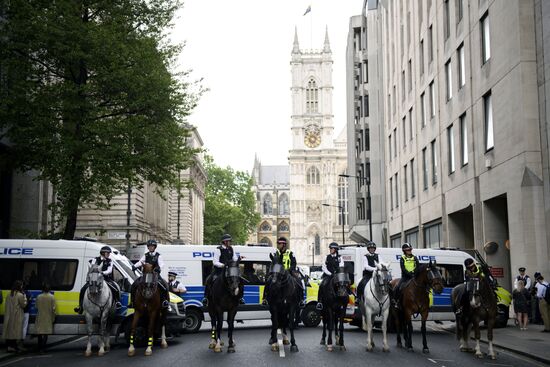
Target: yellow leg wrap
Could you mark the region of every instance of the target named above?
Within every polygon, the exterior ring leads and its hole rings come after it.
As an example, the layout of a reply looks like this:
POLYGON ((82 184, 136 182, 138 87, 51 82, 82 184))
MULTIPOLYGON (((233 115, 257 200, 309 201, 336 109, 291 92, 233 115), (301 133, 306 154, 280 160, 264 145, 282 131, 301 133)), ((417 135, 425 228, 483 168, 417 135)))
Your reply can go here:
POLYGON ((150 348, 153 344, 153 337, 149 337, 148 340, 148 346, 150 346, 150 348))
POLYGON ((132 333, 130 336, 130 345, 133 345, 134 343, 134 336, 132 333))

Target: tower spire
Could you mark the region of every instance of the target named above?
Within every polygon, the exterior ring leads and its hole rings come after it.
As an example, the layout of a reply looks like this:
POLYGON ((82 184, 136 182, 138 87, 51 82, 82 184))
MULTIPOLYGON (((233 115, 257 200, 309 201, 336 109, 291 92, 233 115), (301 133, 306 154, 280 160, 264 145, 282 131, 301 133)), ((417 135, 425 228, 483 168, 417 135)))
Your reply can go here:
POLYGON ((300 52, 299 44, 298 39, 297 28, 295 25, 295 32, 293 46, 292 53, 295 54, 299 54, 300 52))
POLYGON ((329 39, 328 32, 328 26, 327 24, 326 28, 324 44, 323 51, 325 53, 329 53, 331 52, 329 39))

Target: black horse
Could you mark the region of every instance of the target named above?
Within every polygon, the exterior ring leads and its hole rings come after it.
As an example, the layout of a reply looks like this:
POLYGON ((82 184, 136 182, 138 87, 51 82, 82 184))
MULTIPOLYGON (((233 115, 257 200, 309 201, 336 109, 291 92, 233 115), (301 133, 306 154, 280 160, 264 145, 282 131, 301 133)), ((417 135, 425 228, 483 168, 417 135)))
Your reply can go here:
POLYGON ((345 272, 343 268, 339 268, 338 272, 335 274, 326 282, 322 286, 321 296, 319 300, 323 306, 321 313, 323 321, 323 332, 320 344, 324 346, 328 327, 328 343, 326 348, 328 352, 333 352, 332 339, 332 330, 335 329, 336 344, 340 346, 341 350, 345 351, 343 331, 344 327, 344 318, 346 313, 346 309, 349 301, 350 288, 350 284, 349 274, 345 272))
POLYGON ((229 343, 227 352, 231 353, 235 352, 235 345, 233 339, 233 333, 235 317, 239 304, 244 292, 244 284, 240 274, 239 266, 238 262, 230 262, 225 269, 221 276, 217 277, 211 284, 211 290, 208 296, 208 310, 211 320, 212 327, 211 334, 211 341, 209 345, 209 349, 214 349, 215 352, 221 352, 223 344, 221 341, 221 335, 223 323, 223 313, 227 312, 228 333, 229 343))
POLYGON ((496 355, 493 348, 493 330, 497 315, 497 297, 487 277, 483 276, 479 278, 473 278, 464 283, 454 287, 451 295, 452 299, 453 307, 456 317, 456 326, 457 338, 460 343, 460 350, 466 352, 472 351, 468 345, 471 329, 474 328, 476 344, 475 353, 477 357, 482 358, 483 355, 480 349, 480 330, 479 325, 480 321, 485 320, 487 327, 487 336, 489 343, 488 350, 488 354, 491 359, 496 359, 496 355))
POLYGON ((284 269, 282 263, 276 262, 271 268, 268 280, 269 291, 267 297, 272 320, 271 337, 269 341, 272 351, 278 351, 279 347, 277 343, 277 330, 282 328, 283 338, 283 343, 287 346, 289 343, 286 334, 286 328, 290 329, 291 338, 290 342, 291 346, 291 352, 298 352, 298 348, 295 342, 294 333, 295 325, 294 321, 302 293, 295 277, 288 271, 284 269))

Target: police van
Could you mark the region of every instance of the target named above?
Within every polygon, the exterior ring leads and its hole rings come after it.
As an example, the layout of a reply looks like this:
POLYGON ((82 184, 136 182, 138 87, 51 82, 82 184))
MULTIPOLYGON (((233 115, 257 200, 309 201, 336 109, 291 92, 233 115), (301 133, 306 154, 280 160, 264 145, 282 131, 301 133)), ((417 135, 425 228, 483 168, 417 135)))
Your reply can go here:
MULTIPOLYGON (((15 280, 22 280, 26 288, 32 295, 29 322, 29 334, 35 334, 34 322, 36 317, 35 299, 40 293, 44 282, 48 283, 56 301, 56 317, 53 329, 53 334, 60 335, 87 335, 85 317, 76 313, 73 309, 78 306, 80 290, 85 283, 89 267, 89 260, 99 256, 99 251, 105 244, 89 241, 45 240, 8 239, 0 241, 0 286, 5 300, 15 280)), ((110 256, 113 262, 113 277, 120 287, 122 308, 117 311, 113 321, 112 335, 125 333, 126 338, 131 324, 133 309, 128 308, 131 284, 137 279, 140 273, 131 269, 132 263, 116 249, 111 248, 112 252, 110 256)), ((171 293, 169 314, 167 318, 167 330, 170 334, 181 332, 184 324, 184 307, 182 299, 171 293)), ((0 320, 3 324, 5 302, 0 305, 0 320)))
MULTIPOLYGON (((210 318, 207 311, 202 302, 204 295, 204 287, 206 279, 212 271, 214 251, 215 246, 199 245, 166 245, 158 244, 157 251, 162 255, 164 263, 163 276, 169 271, 177 273, 176 279, 186 287, 187 291, 183 296, 186 310, 186 331, 195 332, 199 330, 203 321, 208 322, 210 318)), ((254 246, 232 246, 235 252, 243 258, 240 264, 241 275, 245 281, 244 292, 244 304, 240 305, 236 316, 237 321, 270 319, 269 307, 262 305, 264 286, 271 262, 269 255, 275 252, 275 247, 256 245, 254 246)), ((311 287, 307 287, 305 298, 306 306, 301 315, 302 320, 306 326, 317 326, 320 321, 318 314, 314 309, 317 301, 318 285, 312 282, 311 287)), ((147 250, 145 245, 132 246, 127 255, 131 262, 136 262, 147 250)))
MULTIPOLYGON (((451 293, 453 287, 464 282, 465 267, 463 262, 468 258, 473 258, 470 254, 454 249, 414 249, 413 254, 417 256, 420 263, 434 262, 439 270, 443 279, 444 289, 441 294, 430 294, 430 306, 429 320, 444 321, 454 321, 455 317, 452 310, 451 293)), ((350 275, 350 279, 356 286, 362 278, 363 257, 368 252, 365 245, 343 245, 339 253, 343 258, 346 270, 350 275)), ((378 248, 376 252, 379 256, 380 261, 390 264, 389 268, 393 278, 401 278, 400 260, 402 253, 401 248, 378 248)), ((499 299, 497 325, 505 326, 508 320, 511 297, 510 293, 500 286, 496 292, 499 299)), ((359 307, 352 306, 354 309, 351 324, 360 326, 362 321, 359 307)), ((475 260, 479 262, 485 262, 476 251, 475 260)), ((416 315, 416 319, 420 320, 420 315, 416 315)))

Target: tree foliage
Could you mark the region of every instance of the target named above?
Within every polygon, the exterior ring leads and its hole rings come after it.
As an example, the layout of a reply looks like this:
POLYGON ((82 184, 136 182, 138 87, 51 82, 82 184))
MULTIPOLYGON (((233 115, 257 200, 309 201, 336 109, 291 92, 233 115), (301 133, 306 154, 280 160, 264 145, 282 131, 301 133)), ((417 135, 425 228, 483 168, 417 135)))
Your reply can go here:
POLYGON ((205 196, 204 231, 205 244, 218 244, 223 233, 229 233, 235 243, 245 243, 250 233, 255 230, 260 220, 260 216, 255 210, 255 198, 252 189, 253 179, 246 172, 236 171, 229 167, 223 168, 216 165, 211 157, 207 156, 205 162, 208 179, 205 196))
POLYGON ((105 206, 113 196, 125 190, 129 181, 134 187, 146 180, 155 184, 160 190, 177 185, 177 173, 188 167, 195 152, 185 144, 189 131, 182 122, 195 105, 201 90, 194 91, 185 74, 172 73, 174 60, 182 47, 167 42, 166 35, 175 12, 180 6, 179 0, 54 0, 36 0, 14 1, 0 0, 0 7, 4 13, 0 20, 0 132, 12 145, 10 160, 21 170, 38 170, 41 179, 52 183, 57 194, 56 210, 65 221, 63 238, 73 238, 79 206, 105 206))

